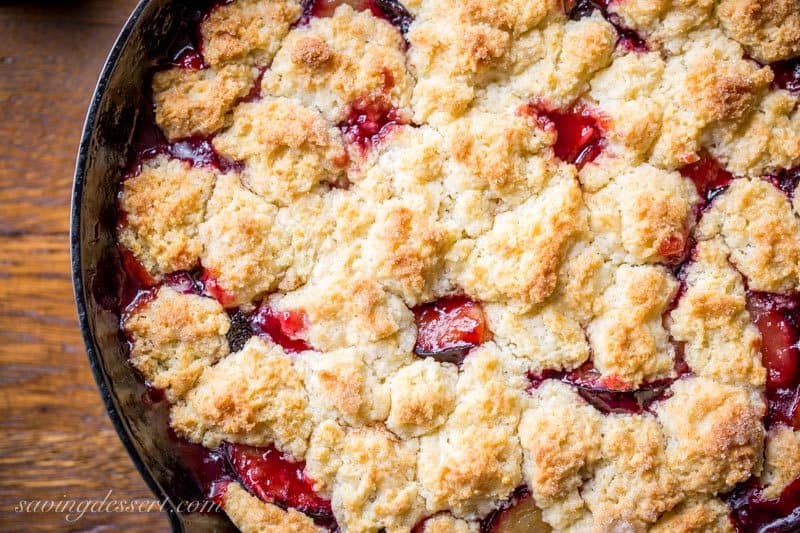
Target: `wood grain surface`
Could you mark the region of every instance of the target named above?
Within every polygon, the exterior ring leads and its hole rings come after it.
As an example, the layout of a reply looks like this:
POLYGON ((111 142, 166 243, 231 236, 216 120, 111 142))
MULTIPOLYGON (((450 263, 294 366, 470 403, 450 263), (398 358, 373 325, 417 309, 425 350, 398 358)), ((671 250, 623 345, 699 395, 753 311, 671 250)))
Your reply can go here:
POLYGON ((58 512, 15 512, 21 501, 101 501, 112 491, 110 500, 154 499, 121 446, 105 412, 89 368, 77 324, 69 272, 68 230, 70 193, 75 156, 83 120, 97 76, 118 31, 135 4, 135 0, 40 1, 0 2, 0 531, 168 531, 167 519, 160 513, 88 513, 78 520, 58 512))

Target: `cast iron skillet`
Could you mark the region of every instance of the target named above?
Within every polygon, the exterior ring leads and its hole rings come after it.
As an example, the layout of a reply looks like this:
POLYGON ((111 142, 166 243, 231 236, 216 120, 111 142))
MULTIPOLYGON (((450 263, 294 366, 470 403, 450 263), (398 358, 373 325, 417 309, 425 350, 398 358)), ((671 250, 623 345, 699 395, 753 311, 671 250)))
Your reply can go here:
POLYGON ((117 39, 103 68, 86 118, 78 155, 73 187, 71 215, 71 269, 79 320, 90 364, 106 408, 120 438, 145 481, 158 498, 167 502, 165 507, 174 531, 236 531, 222 513, 186 513, 177 503, 201 500, 202 496, 181 458, 175 438, 168 433, 166 402, 147 405, 145 388, 128 363, 118 329, 120 277, 119 257, 114 241, 116 212, 115 201, 117 185, 125 170, 137 124, 146 119, 142 112, 148 104, 147 89, 152 66, 166 62, 183 45, 200 12, 209 4, 209 0, 142 0, 135 9, 117 39))

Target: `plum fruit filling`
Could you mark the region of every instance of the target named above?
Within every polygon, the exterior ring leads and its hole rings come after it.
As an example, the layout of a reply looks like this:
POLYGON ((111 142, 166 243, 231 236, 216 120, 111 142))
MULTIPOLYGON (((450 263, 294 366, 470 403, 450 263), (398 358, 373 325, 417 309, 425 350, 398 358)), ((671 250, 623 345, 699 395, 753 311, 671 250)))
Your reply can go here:
POLYGON ((205 497, 217 503, 222 503, 216 498, 221 498, 224 494, 224 484, 228 481, 232 480, 231 469, 223 453, 219 450, 210 450, 198 444, 190 443, 180 438, 170 430, 170 437, 175 444, 180 456, 197 486, 205 497))
POLYGON ((612 392, 630 392, 633 390, 632 385, 623 379, 613 375, 602 376, 590 361, 581 366, 565 374, 563 379, 567 382, 575 386, 593 390, 600 390, 612 392))
POLYGON ((381 9, 383 13, 383 17, 395 26, 405 35, 413 21, 413 17, 400 1, 396 0, 374 0, 375 5, 381 9))
POLYGON ((188 46, 179 53, 172 64, 173 66, 190 70, 200 70, 206 68, 202 54, 197 51, 192 46, 188 46))
POLYGON ((266 303, 262 304, 250 318, 250 326, 257 335, 266 336, 276 343, 283 347, 285 351, 293 353, 310 350, 311 346, 304 340, 298 336, 306 327, 306 317, 304 312, 296 310, 283 311, 275 310, 266 303))
POLYGON ((123 273, 123 280, 121 290, 120 310, 123 310, 131 304, 137 297, 142 292, 154 287, 157 283, 144 266, 143 266, 132 252, 123 246, 118 246, 119 252, 120 262, 123 273))
POLYGON ((691 180, 694 184, 698 194, 701 198, 701 208, 707 206, 711 201, 715 197, 727 187, 735 177, 729 172, 714 158, 709 154, 703 151, 700 155, 698 160, 686 165, 680 169, 680 173, 685 177, 691 180))
POLYGON ((794 58, 788 60, 777 62, 770 65, 774 74, 773 84, 775 88, 782 89, 797 93, 800 93, 800 58, 794 58))
POLYGON ((185 294, 203 294, 204 288, 202 284, 192 273, 184 271, 169 273, 165 277, 165 283, 178 292, 185 294))
POLYGON ((219 155, 214 148, 211 142, 212 137, 190 137, 170 143, 164 140, 143 150, 140 163, 152 157, 162 154, 190 163, 193 167, 210 167, 225 172, 233 170, 241 170, 242 166, 239 162, 229 160, 219 155))
POLYGON ((788 169, 784 169, 776 173, 768 175, 765 179, 771 183, 792 199, 795 190, 800 180, 800 166, 788 169))
POLYGON ((358 147, 362 154, 366 153, 369 149, 376 146, 393 130, 406 123, 399 111, 383 98, 371 98, 359 100, 351 104, 346 118, 338 126, 347 141, 358 147))
POLYGON ((217 280, 218 278, 218 274, 211 270, 204 268, 199 278, 205 287, 205 293, 219 301, 222 306, 226 308, 231 308, 235 302, 235 296, 224 289, 217 280))
MULTIPOLYGON (((658 249, 659 255, 663 258, 663 262, 666 266, 679 269, 685 264, 689 258, 695 243, 694 239, 686 234, 674 233, 661 242, 658 249)), ((688 228, 684 229, 688 234, 688 228)))
POLYGON ((141 400, 144 405, 153 406, 162 402, 166 400, 166 395, 164 390, 158 388, 147 382, 145 382, 145 392, 141 396, 141 400))
POLYGON ((731 517, 738 532, 781 533, 792 533, 800 531, 800 478, 795 480, 788 485, 777 498, 767 499, 762 497, 762 487, 755 477, 736 487, 725 499, 731 509, 731 517))
POLYGON ((618 17, 610 17, 610 21, 615 27, 619 35, 618 47, 619 45, 625 50, 633 52, 645 52, 649 51, 647 43, 636 31, 623 27, 621 23, 613 21, 618 17))
POLYGON ((122 263, 122 284, 120 292, 119 305, 120 312, 125 316, 129 315, 154 298, 160 286, 168 286, 181 293, 201 295, 205 294, 205 288, 197 273, 184 271, 174 272, 166 275, 161 283, 154 280, 146 270, 130 251, 120 246, 120 255, 122 263))
MULTIPOLYGON (((579 367, 569 371, 552 369, 537 373, 529 372, 530 390, 537 389, 546 379, 555 379, 572 386, 583 399, 604 414, 639 414, 650 410, 653 404, 671 396, 670 386, 677 380, 692 373, 684 357, 684 345, 671 339, 675 352, 672 376, 640 384, 637 388, 625 380, 613 375, 602 376, 590 359, 579 367)), ((675 274, 680 282, 679 289, 665 312, 664 318, 676 307, 685 290, 685 268, 692 259, 688 258, 684 262, 675 268, 675 274)))
POLYGON ((263 501, 281 506, 294 508, 309 515, 320 525, 335 531, 336 524, 332 514, 331 504, 314 491, 313 482, 304 472, 305 466, 304 462, 295 462, 284 456, 272 446, 262 448, 238 444, 224 443, 214 451, 183 440, 172 433, 172 437, 183 461, 187 466, 194 481, 206 498, 221 505, 229 482, 238 481, 250 492, 263 501))
POLYGON ((554 131, 556 135, 556 140, 553 148, 556 156, 563 161, 574 164, 579 168, 595 160, 602 152, 605 146, 605 141, 601 120, 587 107, 580 104, 568 110, 551 109, 540 103, 524 105, 518 112, 535 118, 540 127, 548 131, 554 131))
POLYGON ((207 496, 209 500, 220 506, 224 506, 224 499, 230 480, 222 478, 217 480, 212 483, 210 488, 207 492, 207 496))
POLYGON ((636 389, 632 389, 629 383, 614 376, 601 376, 590 361, 580 367, 571 371, 546 370, 538 374, 530 373, 528 377, 531 384, 531 389, 537 389, 546 379, 554 379, 573 386, 582 398, 604 414, 639 414, 649 410, 653 403, 668 398, 670 385, 677 379, 689 373, 688 367, 680 356, 676 354, 675 372, 678 378, 666 378, 642 384, 636 389))
POLYGON ((212 144, 213 136, 198 136, 179 139, 172 142, 168 141, 160 128, 156 125, 152 102, 149 102, 137 124, 132 145, 132 153, 129 159, 130 163, 123 180, 138 175, 144 162, 159 155, 167 155, 173 158, 185 161, 196 167, 205 167, 217 169, 224 172, 231 171, 241 171, 243 167, 241 163, 224 158, 217 153, 212 144))
POLYGON ((205 0, 199 0, 190 4, 186 3, 182 8, 172 40, 165 51, 166 59, 159 62, 168 66, 196 70, 208 68, 204 60, 202 52, 202 38, 200 30, 200 25, 215 8, 223 4, 228 3, 232 0, 217 1, 205 0))
POLYGON ((189 138, 167 145, 165 151, 174 158, 189 162, 194 166, 221 167, 218 155, 211 144, 210 140, 206 138, 189 138))
POLYGON ((487 516, 481 523, 480 529, 481 533, 546 533, 552 531, 551 527, 543 521, 540 509, 536 505, 532 496, 526 488, 519 488, 505 504, 487 516))
MULTIPOLYGON (((765 425, 769 428, 777 424, 784 424, 796 429, 800 429, 800 337, 800 293, 786 295, 748 291, 748 310, 762 337, 761 350, 762 362, 767 371, 766 393, 768 408, 765 425)), ((739 485, 725 498, 731 509, 731 516, 738 531, 779 532, 791 532, 800 531, 800 479, 795 480, 787 486, 777 498, 767 499, 762 496, 762 485, 756 476, 739 485)))
POLYGON ((306 6, 306 13, 311 17, 332 17, 337 7, 343 4, 350 5, 355 11, 370 11, 374 16, 382 18, 385 15, 375 0, 313 0, 306 6))
POLYGON ((766 423, 768 427, 780 422, 800 430, 800 408, 798 407, 800 391, 800 349, 797 345, 800 341, 800 294, 784 295, 752 292, 748 292, 748 307, 754 322, 762 337, 761 348, 762 362, 767 371, 767 382, 766 389, 768 405, 768 411, 766 423))
POLYGON ((647 52, 649 49, 647 43, 636 31, 626 27, 616 14, 609 12, 609 7, 614 0, 578 0, 573 2, 573 6, 569 13, 570 19, 575 20, 590 16, 596 9, 613 26, 619 35, 619 39, 617 45, 628 51, 635 52, 647 52))
POLYGON ((557 138, 554 148, 556 156, 565 161, 573 163, 580 168, 596 159, 603 149, 605 142, 598 122, 587 109, 576 109, 565 113, 557 112, 550 112, 545 115, 554 125, 557 134, 557 138))
POLYGON ((327 517, 332 514, 330 501, 319 496, 313 489, 313 481, 304 474, 305 463, 290 461, 273 447, 259 448, 238 444, 224 444, 221 450, 237 477, 248 490, 264 501, 300 510, 314 517, 327 517))
POLYGON ((163 281, 159 282, 152 277, 131 251, 120 245, 118 247, 121 269, 118 292, 118 310, 123 314, 128 314, 137 309, 141 305, 153 298, 160 286, 166 285, 181 293, 202 295, 206 292, 204 284, 198 272, 179 271, 165 275, 163 281))
POLYGON ((407 32, 408 28, 413 20, 413 18, 403 5, 398 0, 310 0, 306 5, 304 12, 303 23, 312 17, 328 17, 332 16, 339 5, 346 4, 350 5, 355 11, 369 11, 375 16, 386 20, 395 26, 404 34, 407 32))
POLYGON ((414 351, 419 357, 431 357, 439 361, 460 364, 471 349, 489 339, 489 333, 483 312, 479 304, 463 296, 451 296, 439 300, 433 303, 420 306, 413 310, 418 333, 414 351))

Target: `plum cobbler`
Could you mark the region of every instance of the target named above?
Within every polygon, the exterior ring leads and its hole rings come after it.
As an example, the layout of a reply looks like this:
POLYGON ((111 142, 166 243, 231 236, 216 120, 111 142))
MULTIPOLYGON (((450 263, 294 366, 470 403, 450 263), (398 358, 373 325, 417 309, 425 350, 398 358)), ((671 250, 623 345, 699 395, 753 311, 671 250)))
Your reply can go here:
POLYGON ((800 527, 800 199, 800 1, 786 0, 236 0, 205 5, 172 62, 152 72, 152 105, 143 111, 129 170, 119 189, 117 229, 122 272, 121 321, 131 360, 158 402, 168 407, 170 427, 202 489, 243 532, 657 532, 798 531, 800 527))

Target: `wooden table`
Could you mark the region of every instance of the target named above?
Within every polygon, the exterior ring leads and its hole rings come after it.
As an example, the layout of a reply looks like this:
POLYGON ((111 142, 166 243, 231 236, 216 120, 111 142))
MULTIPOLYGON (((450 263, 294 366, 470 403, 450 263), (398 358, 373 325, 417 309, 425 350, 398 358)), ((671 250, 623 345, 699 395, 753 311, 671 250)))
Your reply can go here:
POLYGON ((111 489, 113 499, 153 499, 118 440, 96 390, 77 325, 69 271, 68 231, 70 194, 75 156, 86 108, 104 58, 136 0, 32 0, 0 3, 0 531, 168 531, 167 519, 159 513, 86 514, 80 520, 68 522, 64 513, 14 513, 21 500, 103 500, 111 489))

